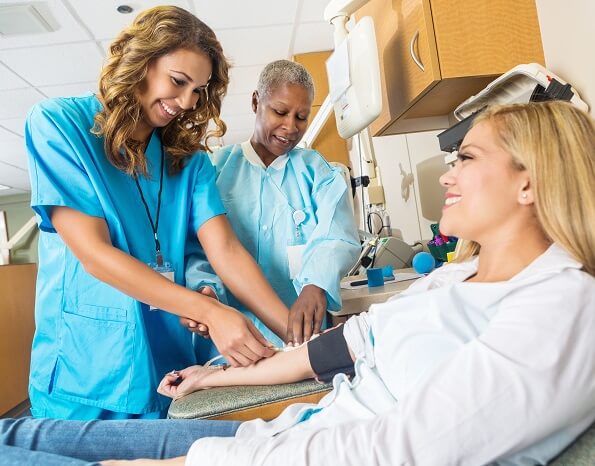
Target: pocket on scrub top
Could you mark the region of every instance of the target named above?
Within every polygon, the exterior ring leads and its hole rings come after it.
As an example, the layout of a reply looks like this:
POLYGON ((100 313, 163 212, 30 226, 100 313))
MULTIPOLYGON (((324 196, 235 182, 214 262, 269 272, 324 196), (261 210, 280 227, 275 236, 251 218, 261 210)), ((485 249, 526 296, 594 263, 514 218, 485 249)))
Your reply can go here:
POLYGON ((125 411, 131 379, 135 332, 135 323, 126 321, 127 311, 123 309, 86 305, 81 305, 75 313, 63 309, 60 333, 60 349, 57 360, 53 384, 53 392, 57 397, 116 411, 125 411))

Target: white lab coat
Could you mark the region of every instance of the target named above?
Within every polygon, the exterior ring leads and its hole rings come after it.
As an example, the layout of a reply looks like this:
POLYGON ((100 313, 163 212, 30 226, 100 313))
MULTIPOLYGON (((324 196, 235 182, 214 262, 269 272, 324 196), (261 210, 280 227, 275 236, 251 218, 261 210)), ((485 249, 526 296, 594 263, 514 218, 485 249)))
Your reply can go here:
POLYGON ((243 423, 234 439, 202 439, 193 444, 186 465, 253 464, 257 465, 348 464, 476 465, 484 464, 519 465, 546 463, 595 420, 595 278, 580 270, 581 265, 555 244, 528 267, 509 281, 498 283, 467 283, 463 281, 477 271, 477 260, 443 267, 411 287, 406 293, 348 321, 344 333, 349 346, 357 356, 355 379, 351 382, 341 374, 334 378, 334 390, 317 405, 304 404, 291 406, 269 424, 259 420, 243 423))

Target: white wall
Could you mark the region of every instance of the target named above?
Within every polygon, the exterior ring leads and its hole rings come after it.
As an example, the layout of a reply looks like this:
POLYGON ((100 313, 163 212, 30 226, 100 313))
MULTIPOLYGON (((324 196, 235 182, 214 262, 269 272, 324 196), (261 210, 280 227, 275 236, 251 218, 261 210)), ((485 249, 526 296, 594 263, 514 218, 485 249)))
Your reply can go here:
POLYGON ((542 35, 542 41, 547 68, 571 84, 578 92, 583 100, 589 104, 591 115, 595 115, 595 0, 567 0, 563 2, 552 0, 536 0, 537 11, 542 35))
MULTIPOLYGON (((412 244, 422 239, 431 239, 430 224, 439 220, 445 190, 439 185, 438 178, 447 168, 444 164, 444 153, 440 151, 437 136, 441 131, 431 131, 399 135, 377 137, 373 138, 376 160, 381 171, 386 203, 386 209, 390 216, 392 229, 398 229, 405 242, 412 244)), ((361 190, 358 190, 355 201, 355 212, 360 228, 365 230, 364 224, 365 220, 362 215, 361 190)), ((351 147, 350 156, 354 176, 360 176, 357 147, 351 147)))

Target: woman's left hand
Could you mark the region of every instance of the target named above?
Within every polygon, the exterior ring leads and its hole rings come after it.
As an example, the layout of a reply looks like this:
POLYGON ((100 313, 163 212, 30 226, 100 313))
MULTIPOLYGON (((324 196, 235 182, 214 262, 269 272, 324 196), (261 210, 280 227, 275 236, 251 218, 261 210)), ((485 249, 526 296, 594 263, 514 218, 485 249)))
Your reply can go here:
POLYGON ((314 285, 310 284, 303 287, 301 292, 297 299, 291 308, 288 319, 287 336, 287 343, 292 342, 297 345, 309 340, 313 334, 319 334, 324 319, 327 307, 326 291, 314 285))

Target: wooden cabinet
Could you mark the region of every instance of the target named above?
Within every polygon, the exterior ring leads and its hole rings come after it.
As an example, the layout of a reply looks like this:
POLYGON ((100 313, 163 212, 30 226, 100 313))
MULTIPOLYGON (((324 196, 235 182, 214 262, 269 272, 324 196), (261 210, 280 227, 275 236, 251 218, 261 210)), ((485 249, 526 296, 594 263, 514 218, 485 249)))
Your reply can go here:
POLYGON ((36 270, 36 264, 24 264, 20 265, 4 265, 0 267, 0 372, 3 376, 0 380, 0 415, 8 411, 27 399, 28 395, 28 384, 32 338, 34 331, 34 313, 36 270))
POLYGON ((372 135, 396 134, 418 130, 437 129, 424 125, 432 118, 449 114, 464 100, 483 88, 497 76, 519 64, 534 62, 545 64, 536 9, 534 0, 371 0, 357 12, 356 17, 371 16, 374 21, 379 53, 383 105, 381 116, 371 124, 372 135))
MULTIPOLYGON (((321 105, 328 94, 328 83, 325 62, 332 52, 330 51, 323 51, 294 55, 294 60, 304 66, 311 74, 314 82, 315 92, 311 113, 309 119, 309 124, 320 109, 321 105)), ((339 162, 349 167, 350 166, 348 150, 346 141, 339 136, 337 130, 334 112, 333 112, 312 144, 312 148, 321 153, 328 162, 339 162)))

